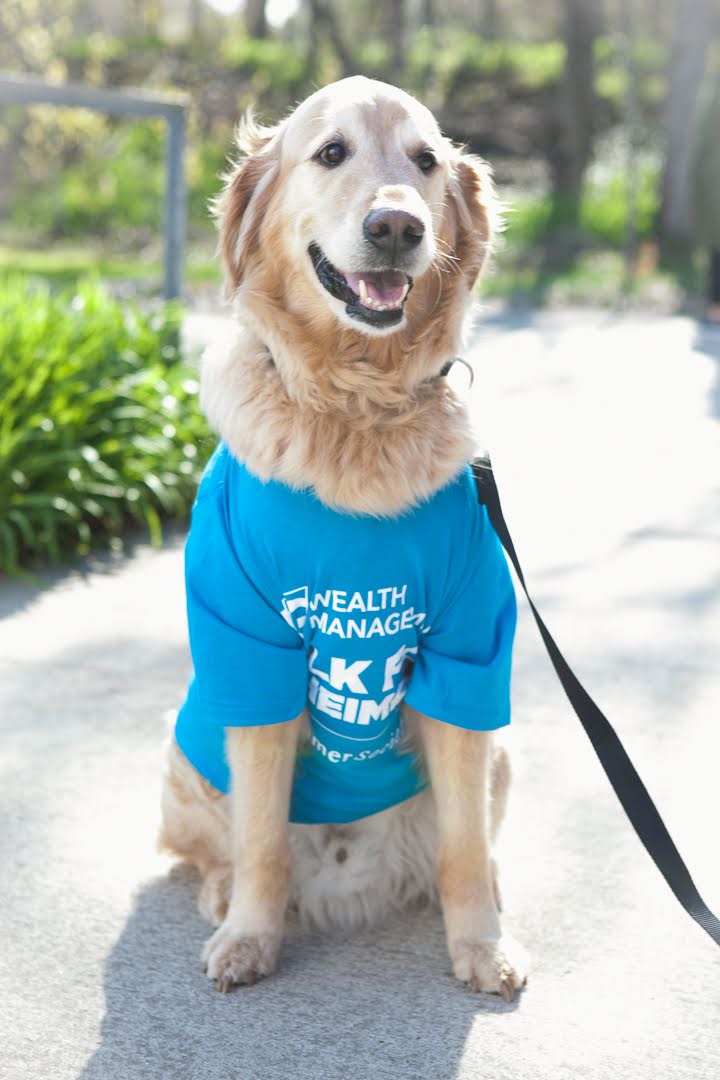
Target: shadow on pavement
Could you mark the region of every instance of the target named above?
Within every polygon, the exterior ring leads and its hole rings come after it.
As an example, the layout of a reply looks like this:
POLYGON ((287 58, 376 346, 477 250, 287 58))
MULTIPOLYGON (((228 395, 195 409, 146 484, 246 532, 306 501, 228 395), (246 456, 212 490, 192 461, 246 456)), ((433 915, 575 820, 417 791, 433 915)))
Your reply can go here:
POLYGON ((713 359, 716 364, 715 379, 709 395, 709 412, 715 418, 720 420, 720 325, 700 322, 697 326, 697 334, 693 343, 694 348, 713 359))
POLYGON ((347 936, 306 931, 290 925, 276 975, 254 986, 221 996, 200 969, 197 957, 210 929, 196 911, 197 878, 193 870, 177 865, 166 878, 153 880, 139 892, 132 912, 107 961, 104 982, 106 1005, 99 1046, 77 1080, 158 1080, 173 1077, 183 1080, 295 1080, 352 1076, 353 1080, 415 1080, 420 1076, 447 1078, 454 1076, 471 1026, 478 1013, 512 1013, 520 1004, 506 1005, 498 998, 470 995, 450 974, 440 913, 427 912, 408 917, 399 934, 398 924, 347 936))
MULTIPOLYGON (((78 580, 84 581, 96 575, 109 576, 123 572, 131 561, 141 550, 149 547, 147 533, 139 529, 123 536, 123 549, 121 553, 106 551, 97 551, 75 559, 70 559, 56 566, 27 571, 23 577, 8 577, 0 573, 0 620, 26 609, 51 590, 78 580)), ((184 541, 188 526, 176 524, 166 524, 163 529, 162 548, 181 547, 184 541)))

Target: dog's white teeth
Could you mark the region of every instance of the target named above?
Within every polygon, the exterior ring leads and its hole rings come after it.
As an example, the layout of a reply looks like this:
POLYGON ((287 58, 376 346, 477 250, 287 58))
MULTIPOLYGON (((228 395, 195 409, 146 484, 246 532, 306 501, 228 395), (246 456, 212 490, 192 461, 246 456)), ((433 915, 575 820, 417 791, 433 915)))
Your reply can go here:
POLYGON ((401 296, 391 302, 384 303, 379 299, 369 294, 367 283, 364 279, 358 279, 358 292, 360 303, 366 307, 379 312, 394 311, 402 308, 404 302, 410 287, 409 281, 406 281, 401 296))
POLYGON ((367 284, 364 279, 359 279, 358 283, 359 297, 360 303, 366 307, 380 312, 384 312, 390 310, 395 310, 401 307, 406 293, 397 301, 390 303, 384 304, 377 298, 370 295, 368 291, 367 284))

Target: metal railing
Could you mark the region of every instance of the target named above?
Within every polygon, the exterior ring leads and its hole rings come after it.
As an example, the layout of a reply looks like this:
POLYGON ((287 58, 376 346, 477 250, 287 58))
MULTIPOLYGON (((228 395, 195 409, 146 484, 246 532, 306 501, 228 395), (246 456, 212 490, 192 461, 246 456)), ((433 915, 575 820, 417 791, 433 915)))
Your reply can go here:
POLYGON ((84 108, 112 115, 162 117, 167 121, 165 206, 164 215, 164 295, 169 299, 181 296, 186 219, 186 188, 184 166, 186 115, 189 98, 184 94, 160 94, 142 90, 109 90, 75 83, 53 84, 34 77, 0 71, 0 104, 50 104, 55 106, 84 108))

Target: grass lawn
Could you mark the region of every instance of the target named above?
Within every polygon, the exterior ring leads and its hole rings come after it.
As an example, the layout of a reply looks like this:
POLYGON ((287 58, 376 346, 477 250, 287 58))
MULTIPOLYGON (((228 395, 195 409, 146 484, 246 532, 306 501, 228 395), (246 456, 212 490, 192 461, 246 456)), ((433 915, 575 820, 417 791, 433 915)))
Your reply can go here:
POLYGON ((544 267, 540 252, 498 252, 480 290, 483 296, 541 307, 581 306, 608 307, 625 304, 652 310, 675 311, 684 307, 688 300, 687 292, 678 276, 653 266, 647 267, 637 260, 629 277, 623 254, 606 248, 582 252, 573 259, 570 265, 554 270, 544 267))
MULTIPOLYGON (((607 307, 626 302, 655 310, 672 311, 694 306, 700 276, 684 267, 667 270, 658 269, 656 257, 642 248, 635 261, 633 276, 629 280, 622 252, 596 241, 560 268, 549 268, 544 258, 545 250, 541 240, 519 235, 511 227, 500 241, 489 272, 485 275, 480 289, 481 295, 513 303, 540 306, 582 305, 607 307)), ((44 249, 24 248, 11 237, 0 243, 0 274, 11 272, 45 280, 57 287, 72 286, 89 277, 104 281, 114 293, 122 282, 134 287, 138 294, 160 295, 162 288, 162 254, 158 247, 150 256, 133 257, 124 253, 115 254, 99 242, 56 242, 44 249)), ((218 298, 222 275, 220 262, 209 244, 195 244, 187 248, 184 277, 187 297, 192 305, 193 290, 201 293, 216 286, 218 298)))
MULTIPOLYGON (((123 280, 144 285, 156 284, 160 289, 163 273, 162 256, 159 251, 153 259, 111 253, 106 246, 84 242, 56 242, 43 249, 26 248, 10 243, 0 244, 0 273, 11 272, 45 279, 59 285, 72 285, 80 279, 90 276, 111 281, 123 280)), ((185 281, 190 284, 212 284, 221 282, 221 268, 211 249, 207 250, 189 248, 185 264, 185 281)))

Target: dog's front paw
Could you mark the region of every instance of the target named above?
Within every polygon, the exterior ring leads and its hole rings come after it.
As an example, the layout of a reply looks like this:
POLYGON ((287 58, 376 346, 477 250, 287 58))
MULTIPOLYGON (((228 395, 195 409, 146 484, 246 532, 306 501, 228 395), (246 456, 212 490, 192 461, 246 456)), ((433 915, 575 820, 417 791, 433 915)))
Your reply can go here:
POLYGON ((473 992, 483 991, 500 994, 508 1004, 514 1000, 516 990, 524 986, 527 980, 528 960, 526 951, 512 938, 504 936, 496 942, 486 942, 463 939, 456 942, 450 950, 454 973, 457 978, 466 983, 473 992))
POLYGON ((223 923, 207 942, 202 955, 202 964, 209 977, 215 980, 217 989, 226 994, 234 985, 253 985, 259 979, 268 975, 274 970, 280 943, 281 935, 275 933, 245 934, 223 923))

